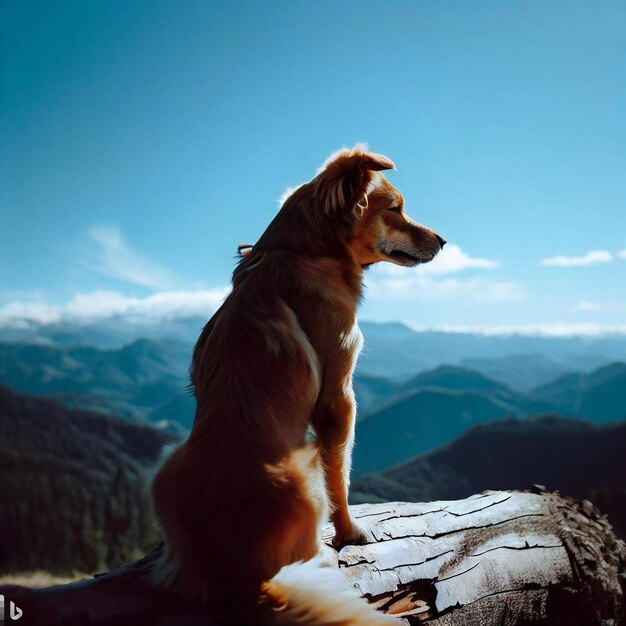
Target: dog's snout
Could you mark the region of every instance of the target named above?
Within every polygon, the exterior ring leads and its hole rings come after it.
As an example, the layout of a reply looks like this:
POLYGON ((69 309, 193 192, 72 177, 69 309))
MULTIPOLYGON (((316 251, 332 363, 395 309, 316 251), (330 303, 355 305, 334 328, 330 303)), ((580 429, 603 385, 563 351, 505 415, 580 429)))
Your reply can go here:
POLYGON ((435 233, 435 235, 438 241, 441 248, 448 242, 439 235, 435 233))

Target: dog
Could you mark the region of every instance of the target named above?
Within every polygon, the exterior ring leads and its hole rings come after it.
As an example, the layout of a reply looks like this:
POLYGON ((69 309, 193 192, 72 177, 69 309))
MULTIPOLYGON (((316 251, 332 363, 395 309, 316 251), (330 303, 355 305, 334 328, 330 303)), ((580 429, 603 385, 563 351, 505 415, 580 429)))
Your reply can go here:
POLYGON ((247 246, 234 272, 232 292, 204 328, 194 349, 190 374, 198 405, 189 439, 168 454, 154 478, 152 489, 154 508, 165 535, 166 552, 153 571, 153 582, 208 605, 228 606, 242 623, 323 625, 378 625, 395 623, 395 619, 372 609, 333 567, 325 567, 320 552, 320 528, 330 516, 335 531, 333 547, 368 542, 368 535, 350 516, 347 500, 355 420, 352 374, 363 340, 356 318, 365 268, 382 261, 409 267, 432 260, 446 242, 435 232, 412 221, 404 212, 404 198, 381 173, 396 168, 391 160, 360 145, 333 153, 311 181, 293 190, 255 246, 247 246), (313 443, 306 434, 310 427, 317 435, 313 443))

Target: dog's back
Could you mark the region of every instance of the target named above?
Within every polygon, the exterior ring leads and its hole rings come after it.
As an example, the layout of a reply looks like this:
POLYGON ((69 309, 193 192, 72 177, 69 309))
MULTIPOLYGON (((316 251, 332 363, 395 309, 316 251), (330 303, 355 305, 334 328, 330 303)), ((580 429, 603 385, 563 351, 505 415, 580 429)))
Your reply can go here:
MULTIPOLYGON (((199 339, 194 360, 194 378, 198 402, 195 421, 189 439, 166 458, 152 485, 155 509, 167 537, 167 554, 156 576, 164 582, 173 583, 185 594, 206 600, 235 588, 239 596, 256 599, 262 582, 271 578, 284 564, 313 557, 317 550, 318 523, 324 512, 324 494, 317 449, 304 442, 308 421, 319 390, 319 374, 314 352, 290 308, 268 288, 262 295, 250 294, 252 283, 238 285, 199 339)), ((255 276, 254 290, 261 278, 255 276)))

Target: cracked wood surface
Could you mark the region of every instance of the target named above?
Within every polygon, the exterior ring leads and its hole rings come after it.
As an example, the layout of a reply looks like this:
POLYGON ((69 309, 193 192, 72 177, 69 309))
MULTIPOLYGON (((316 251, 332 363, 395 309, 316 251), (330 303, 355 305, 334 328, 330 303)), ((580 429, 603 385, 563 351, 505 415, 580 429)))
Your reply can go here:
MULTIPOLYGON (((327 545, 325 551, 349 581, 379 609, 397 616, 399 624, 465 625, 526 624, 608 625, 626 624, 624 609, 626 550, 623 542, 615 537, 609 524, 588 501, 581 503, 537 489, 533 492, 487 492, 459 501, 423 503, 391 503, 351 506, 352 513, 369 535, 371 541, 361 546, 345 546, 338 554, 327 545)), ((23 608, 25 618, 40 615, 45 624, 176 624, 182 626, 197 624, 223 624, 222 620, 185 603, 170 595, 156 592, 147 585, 145 575, 157 552, 134 564, 89 581, 35 591, 12 587, 0 588, 0 592, 23 608)), ((326 527, 323 539, 329 544, 333 528, 326 527)))

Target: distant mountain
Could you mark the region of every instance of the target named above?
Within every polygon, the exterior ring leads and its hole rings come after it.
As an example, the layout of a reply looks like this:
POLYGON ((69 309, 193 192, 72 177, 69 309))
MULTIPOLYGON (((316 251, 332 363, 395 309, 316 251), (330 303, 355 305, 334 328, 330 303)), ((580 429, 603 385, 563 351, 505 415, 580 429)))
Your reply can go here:
POLYGON ((403 387, 398 382, 380 377, 369 376, 366 374, 356 372, 354 378, 353 383, 355 394, 357 401, 357 418, 360 419, 368 415, 389 401, 395 396, 402 393, 403 387))
POLYGON ((0 327, 0 341, 30 343, 59 347, 91 346, 95 348, 107 350, 117 350, 140 339, 146 339, 157 341, 164 339, 182 343, 188 346, 193 346, 211 313, 207 311, 207 318, 196 317, 163 319, 151 323, 144 320, 140 323, 133 321, 132 317, 120 315, 92 322, 60 322, 48 324, 41 324, 26 320, 18 326, 0 327))
POLYGON ((170 423, 175 422, 181 425, 183 429, 190 430, 192 426, 195 415, 196 405, 196 398, 191 392, 183 392, 175 396, 167 402, 150 412, 148 415, 150 422, 160 425, 163 428, 171 428, 170 423))
POLYGON ((502 402, 514 409, 513 414, 530 414, 544 412, 551 408, 551 403, 538 400, 529 395, 515 391, 503 383, 499 382, 480 373, 463 367, 444 365, 431 370, 423 372, 399 385, 404 394, 421 389, 432 388, 461 391, 473 391, 485 395, 502 402))
POLYGON ((525 489, 536 483, 571 496, 589 499, 607 514, 621 536, 626 535, 626 424, 599 426, 580 421, 556 417, 525 420, 508 419, 475 426, 448 445, 381 472, 362 475, 355 478, 351 491, 353 501, 391 500, 426 501, 463 498, 486 489, 525 489))
POLYGON ((493 420, 501 417, 521 414, 518 408, 484 394, 473 391, 456 391, 440 389, 427 389, 416 391, 376 412, 356 424, 356 444, 353 457, 353 471, 358 473, 385 468, 425 451, 444 444, 460 434, 473 424, 493 420))
POLYGON ((0 343, 0 382, 17 391, 34 395, 52 396, 67 405, 108 413, 113 413, 137 420, 144 420, 148 414, 171 401, 175 396, 185 391, 191 349, 187 345, 171 340, 154 340, 140 339, 118 349, 104 350, 83 346, 62 347, 23 343, 0 343))
POLYGON ((504 384, 469 369, 453 366, 442 366, 419 374, 401 383, 391 383, 386 387, 387 399, 379 399, 379 406, 357 423, 353 468, 356 473, 381 470, 447 443, 474 425, 506 417, 527 417, 540 414, 559 413, 568 417, 581 417, 593 422, 602 422, 626 420, 626 363, 614 363, 589 373, 567 374, 526 394, 513 390, 504 384))
POLYGON ((531 386, 544 383, 567 371, 592 369, 611 361, 623 359, 626 354, 626 335, 611 335, 594 337, 576 336, 550 337, 546 336, 513 334, 505 335, 491 335, 472 333, 450 333, 431 331, 414 331, 399 323, 379 324, 365 321, 360 323, 365 339, 365 348, 359 360, 359 371, 375 376, 392 379, 403 379, 425 370, 432 369, 442 364, 470 366, 472 360, 479 360, 478 367, 469 367, 523 392, 531 386), (485 360, 501 359, 494 364, 479 363, 485 360), (494 365, 498 376, 493 376, 494 368, 490 365, 494 365), (510 360, 511 355, 517 355, 510 360))
POLYGON ((402 385, 405 389, 420 388, 431 386, 444 388, 452 390, 467 390, 471 389, 490 393, 503 394, 507 395, 512 392, 506 385, 484 375, 476 371, 462 367, 446 365, 442 365, 434 369, 420 373, 406 381, 402 385))
POLYGON ((69 408, 52 401, 16 394, 0 386, 0 559, 0 573, 41 569, 60 574, 107 569, 132 560, 154 545, 159 536, 153 525, 147 493, 146 480, 164 444, 173 438, 158 430, 113 417, 69 408))
MULTIPOLYGON (((195 401, 187 394, 188 374, 192 345, 169 339, 141 339, 117 349, 101 349, 88 346, 63 346, 26 343, 0 343, 0 382, 17 391, 37 395, 54 397, 68 406, 115 414, 135 420, 156 422, 171 432, 180 433, 189 427, 193 419, 195 401)), ((408 371, 407 360, 400 351, 410 354, 414 343, 422 359, 429 355, 434 358, 435 346, 455 338, 441 334, 417 333, 400 324, 377 325, 365 324, 373 343, 361 358, 370 358, 373 352, 378 352, 382 361, 389 359, 389 376, 372 376, 362 367, 357 368, 354 384, 358 403, 358 418, 362 419, 415 392, 430 387, 452 391, 474 391, 507 406, 507 411, 497 415, 526 415, 554 410, 564 414, 603 420, 624 418, 621 385, 610 377, 601 386, 602 374, 571 373, 527 393, 518 392, 501 381, 512 378, 515 371, 527 370, 524 380, 527 384, 533 365, 541 371, 535 379, 564 368, 539 355, 519 355, 471 361, 486 370, 493 371, 496 378, 463 367, 446 365, 401 378, 393 378, 392 362, 408 371), (427 349, 430 335, 438 335, 439 339, 427 349)))
MULTIPOLYGON (((361 325, 365 338, 365 349, 359 360, 358 371, 371 376, 389 379, 405 379, 418 373, 445 364, 468 366, 517 390, 526 391, 529 387, 545 383, 557 376, 572 370, 589 370, 613 361, 623 359, 626 352, 626 335, 552 337, 514 334, 504 335, 491 335, 476 333, 453 333, 434 331, 415 331, 400 323, 377 323, 362 321, 361 325), (501 362, 494 365, 480 361, 502 358, 501 362), (480 362, 475 367, 472 363, 474 359, 480 362), (517 355, 513 360, 507 360, 511 355, 517 355), (529 359, 528 366, 524 366, 525 359, 529 359)), ((25 321, 19 328, 0 327, 0 341, 21 342, 60 347, 86 345, 102 349, 118 349, 140 338, 155 340, 172 340, 186 345, 189 352, 209 316, 207 311, 207 318, 196 317, 167 319, 152 323, 138 323, 122 316, 101 320, 96 323, 71 323, 67 322, 45 325, 25 321)))
MULTIPOLYGON (((19 392, 54 398, 68 406, 86 409, 106 414, 115 414, 135 420, 156 423, 169 431, 178 433, 182 429, 190 429, 195 413, 195 398, 188 391, 188 370, 191 358, 191 346, 172 340, 139 339, 128 345, 114 349, 101 349, 83 346, 60 346, 25 343, 0 343, 0 382, 19 392)), ((366 415, 386 401, 402 388, 397 382, 362 374, 356 376, 354 386, 358 397, 359 416, 366 415)))
POLYGON ((550 383, 535 388, 532 392, 534 397, 550 403, 560 411, 569 415, 583 417, 595 422, 602 422, 626 419, 626 363, 619 362, 608 365, 589 373, 573 373, 558 378, 550 383))
POLYGON ((509 416, 525 416, 543 412, 551 408, 551 404, 512 390, 505 385, 465 368, 450 366, 441 366, 388 388, 388 399, 380 408, 365 416, 366 420, 358 422, 353 467, 355 472, 370 471, 384 468, 449 441, 474 424, 509 416))
POLYGON ((542 354, 536 354, 515 354, 489 358, 475 358, 465 359, 462 364, 466 367, 507 385, 514 389, 528 391, 536 386, 578 369, 589 369, 606 363, 606 358, 597 363, 597 359, 590 357, 591 362, 587 363, 585 368, 577 368, 552 359, 542 354))
MULTIPOLYGON (((590 375, 585 372, 562 376, 563 371, 571 372, 572 363, 588 358, 591 364, 605 358, 597 355, 626 354, 626 337, 617 336, 592 339, 515 336, 490 336, 433 332, 416 332, 401 324, 376 324, 364 322, 362 326, 366 337, 366 347, 358 363, 355 379, 359 421, 417 392, 430 388, 475 393, 501 408, 498 412, 487 410, 485 416, 527 415, 549 411, 601 420, 624 418, 622 394, 620 383, 585 382, 590 375), (519 391, 540 380, 542 385, 527 392, 519 391), (475 364, 479 371, 457 365, 463 361, 475 364), (543 380, 555 374, 561 381, 543 380), (528 352, 505 352, 525 348, 528 352), (441 365, 446 360, 454 365, 441 365)), ((19 392, 53 397, 69 406, 120 415, 140 422, 151 421, 173 433, 182 433, 192 422, 195 402, 186 392, 193 339, 186 342, 164 338, 138 339, 121 347, 104 349, 72 343, 82 339, 112 343, 117 328, 111 319, 101 326, 76 326, 62 325, 32 328, 22 342, 0 344, 0 382, 19 392)), ((190 336, 202 327, 202 319, 166 322, 159 332, 190 336)), ((121 336, 132 336, 133 325, 119 323, 121 336)), ((153 334, 158 334, 155 327, 144 324, 153 334)), ((457 427, 441 431, 458 434, 457 427)))

